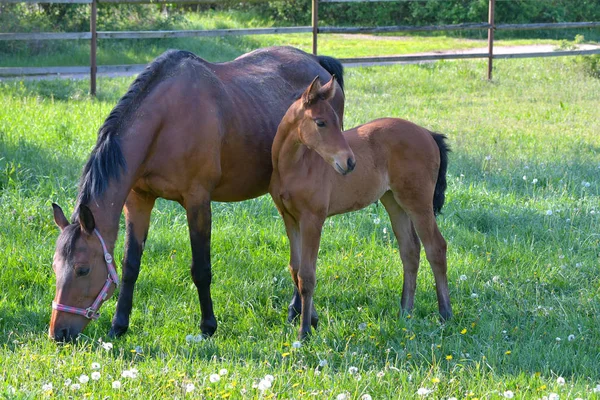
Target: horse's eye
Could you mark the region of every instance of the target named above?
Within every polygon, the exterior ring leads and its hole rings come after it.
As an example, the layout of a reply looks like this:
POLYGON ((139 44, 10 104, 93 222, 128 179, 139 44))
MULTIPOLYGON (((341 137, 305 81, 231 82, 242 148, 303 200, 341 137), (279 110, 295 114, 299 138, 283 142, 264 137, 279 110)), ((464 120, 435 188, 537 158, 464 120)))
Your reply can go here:
POLYGON ((321 120, 315 120, 316 125, 319 127, 324 127, 326 125, 325 121, 321 120))
POLYGON ((75 272, 77 277, 82 277, 88 275, 90 272, 90 267, 85 266, 83 267, 77 268, 75 272))

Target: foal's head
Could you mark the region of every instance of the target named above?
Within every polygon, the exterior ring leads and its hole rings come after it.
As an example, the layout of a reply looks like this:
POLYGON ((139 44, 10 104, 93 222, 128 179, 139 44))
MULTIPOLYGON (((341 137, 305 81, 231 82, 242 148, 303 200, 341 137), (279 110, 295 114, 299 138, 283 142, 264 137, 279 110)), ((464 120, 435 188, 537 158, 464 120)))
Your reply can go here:
MULTIPOLYGON (((94 233, 95 221, 91 210, 85 205, 80 206, 77 219, 75 223, 70 224, 59 206, 53 203, 54 219, 61 231, 58 238, 52 266, 56 276, 56 290, 54 302, 61 305, 82 309, 90 307, 94 302, 107 280, 108 270, 102 246, 98 238, 94 233)), ((58 310, 53 307, 49 331, 49 336, 57 341, 72 341, 80 334, 90 321, 89 318, 69 312, 58 310)), ((107 294, 107 298, 111 296, 114 290, 114 285, 110 286, 107 294)))
POLYGON ((334 98, 336 91, 336 79, 332 76, 331 80, 322 87, 317 76, 294 106, 299 109, 297 120, 299 136, 303 144, 315 151, 340 174, 345 175, 353 170, 356 164, 354 155, 343 135, 340 126, 340 122, 337 114, 331 105, 330 100, 334 98))

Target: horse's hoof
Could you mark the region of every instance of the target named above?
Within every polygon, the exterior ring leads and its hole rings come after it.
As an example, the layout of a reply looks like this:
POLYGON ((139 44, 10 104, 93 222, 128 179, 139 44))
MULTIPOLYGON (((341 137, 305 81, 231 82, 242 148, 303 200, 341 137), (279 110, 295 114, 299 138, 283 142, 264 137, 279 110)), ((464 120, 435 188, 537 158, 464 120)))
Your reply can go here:
POLYGON ((301 311, 299 310, 291 304, 288 308, 288 323, 293 323, 297 318, 300 315, 301 311))
POLYGON ((442 322, 445 322, 450 320, 451 319, 452 319, 453 314, 451 309, 443 309, 445 310, 440 310, 440 318, 442 322))
POLYGON ((301 341, 305 341, 309 339, 311 335, 311 329, 309 328, 308 330, 304 330, 300 329, 298 336, 298 339, 301 341))
POLYGON ((317 329, 318 324, 318 320, 319 320, 317 315, 316 314, 312 314, 314 315, 311 315, 311 326, 315 329, 317 329))
POLYGON ((216 319, 213 315, 211 318, 207 319, 203 319, 200 325, 200 329, 202 333, 202 335, 206 337, 210 337, 213 336, 217 328, 217 323, 216 319))
POLYGON ((128 328, 128 326, 112 326, 108 334, 108 338, 114 339, 118 338, 122 336, 127 332, 128 328))

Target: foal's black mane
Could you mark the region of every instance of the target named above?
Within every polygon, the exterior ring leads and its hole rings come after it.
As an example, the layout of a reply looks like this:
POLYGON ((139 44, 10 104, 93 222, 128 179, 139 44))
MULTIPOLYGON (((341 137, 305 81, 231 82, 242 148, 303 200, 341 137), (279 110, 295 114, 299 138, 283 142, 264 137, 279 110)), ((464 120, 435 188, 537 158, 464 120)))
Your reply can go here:
POLYGON ((126 93, 112 110, 99 130, 96 144, 84 168, 80 179, 79 190, 75 211, 77 215, 80 204, 87 205, 95 197, 102 195, 111 180, 118 180, 123 172, 127 167, 126 161, 121 148, 120 138, 127 123, 140 105, 153 88, 167 76, 169 71, 182 61, 189 58, 198 58, 192 52, 173 50, 168 50, 151 62, 130 86, 126 93))

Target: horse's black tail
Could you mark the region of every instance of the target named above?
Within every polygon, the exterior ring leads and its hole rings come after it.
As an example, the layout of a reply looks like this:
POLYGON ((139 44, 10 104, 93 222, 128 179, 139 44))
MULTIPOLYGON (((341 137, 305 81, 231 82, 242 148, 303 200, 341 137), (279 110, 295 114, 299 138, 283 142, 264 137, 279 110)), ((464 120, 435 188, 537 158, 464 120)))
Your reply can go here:
POLYGON ((344 89, 343 66, 340 61, 332 57, 324 56, 317 56, 320 65, 327 70, 330 74, 335 75, 336 79, 343 91, 344 89))
POLYGON ((440 151, 440 165, 438 173, 438 176, 435 188, 433 202, 433 208, 436 215, 440 214, 445 201, 445 193, 447 186, 446 176, 448 164, 448 153, 451 151, 447 142, 447 137, 444 135, 431 132, 432 135, 440 151))

